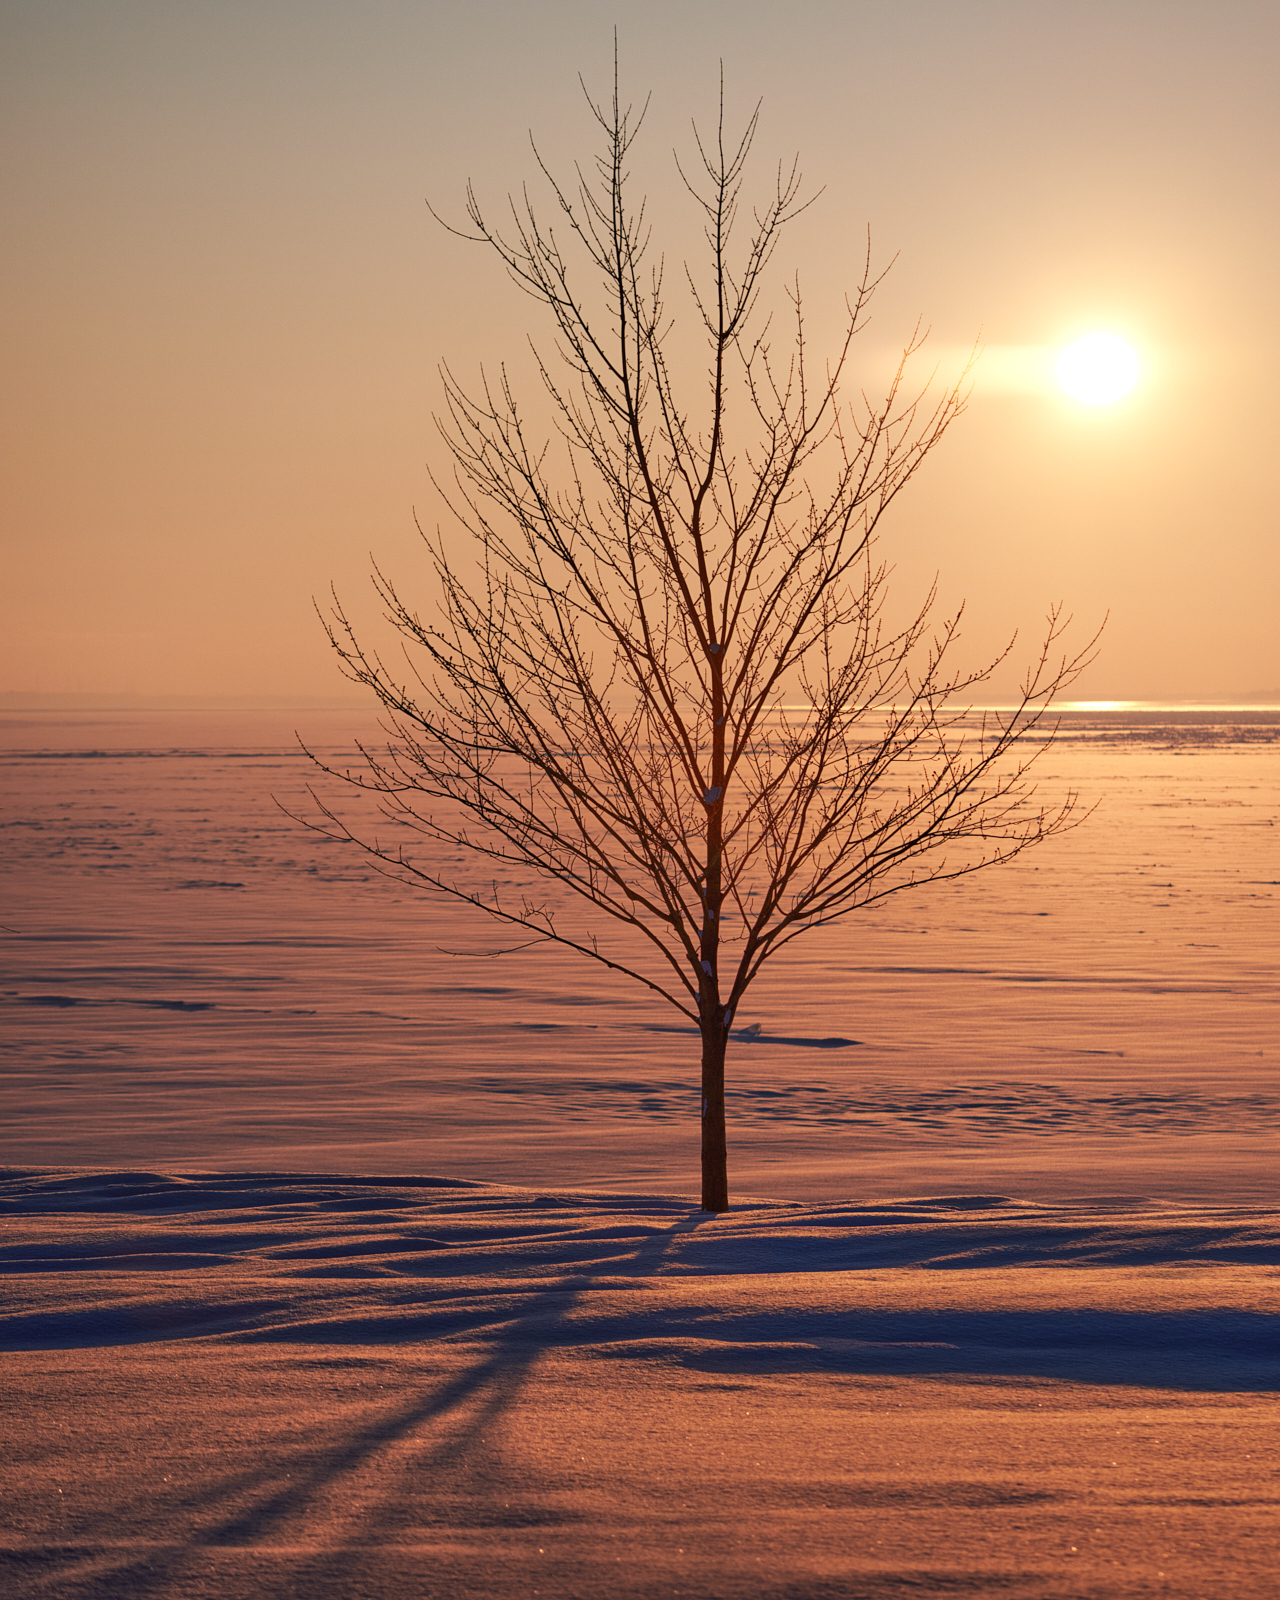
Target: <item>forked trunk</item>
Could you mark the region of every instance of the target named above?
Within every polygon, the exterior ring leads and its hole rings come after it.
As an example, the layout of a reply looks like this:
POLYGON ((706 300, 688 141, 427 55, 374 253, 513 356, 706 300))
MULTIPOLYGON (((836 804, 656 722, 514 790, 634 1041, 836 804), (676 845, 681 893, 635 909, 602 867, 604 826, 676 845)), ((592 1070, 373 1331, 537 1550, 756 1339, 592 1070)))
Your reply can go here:
POLYGON ((702 1017, 702 1104, 701 1133, 702 1209, 713 1213, 728 1209, 727 1158, 725 1111, 725 1062, 727 1031, 720 1006, 716 1006, 714 1014, 702 1017))

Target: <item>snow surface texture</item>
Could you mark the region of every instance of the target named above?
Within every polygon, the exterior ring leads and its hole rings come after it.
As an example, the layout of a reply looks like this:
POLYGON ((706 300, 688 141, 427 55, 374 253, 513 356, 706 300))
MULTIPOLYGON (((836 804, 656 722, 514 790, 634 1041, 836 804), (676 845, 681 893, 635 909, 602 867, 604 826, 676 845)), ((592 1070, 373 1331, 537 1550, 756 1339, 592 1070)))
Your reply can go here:
POLYGON ((0 1360, 6 1386, 0 1591, 19 1600, 514 1600, 537 1594, 573 1600, 879 1600, 966 1595, 1018 1600, 1273 1600, 1280 1531, 1276 1021, 1278 728, 1082 723, 1045 766, 1045 791, 1072 784, 1104 805, 1089 825, 1006 872, 876 910, 812 944, 753 993, 730 1057, 731 1212, 712 1219, 696 1211, 696 1042, 678 1020, 597 973, 534 951, 492 962, 441 953, 485 948, 488 931, 409 895, 284 821, 269 798, 299 799, 305 772, 286 735, 124 717, 11 721, 4 761, 4 924, 0 1360))
POLYGON ((1280 1217, 1254 1208, 1021 1204, 993 1196, 906 1199, 867 1206, 743 1203, 713 1219, 679 1198, 535 1191, 428 1178, 9 1170, 0 1186, 6 1290, 0 1336, 11 1387, 3 1563, 13 1596, 468 1596, 935 1596, 1271 1596, 1278 1515, 1280 1217))
MULTIPOLYGON (((3 873, 0 1114, 6 1160, 31 1165, 108 1165, 447 1173, 478 1181, 697 1192, 698 1041, 683 1018, 606 971, 542 948, 494 960, 444 953, 493 947, 493 926, 377 877, 365 859, 298 828, 271 801, 305 804, 308 769, 279 717, 120 715, 11 718, 1 732, 3 873)), ((1100 809, 1084 826, 1009 868, 878 906, 795 946, 748 994, 728 1061, 732 1193, 840 1200, 919 1192, 1001 1192, 1041 1199, 1124 1194, 1273 1203, 1280 1101, 1275 1072, 1280 890, 1280 722, 1219 726, 1201 717, 1162 725, 1078 719, 1042 767, 1045 800, 1073 788, 1100 809)), ((377 734, 354 719, 298 713, 303 731, 335 758, 355 734, 377 734)))

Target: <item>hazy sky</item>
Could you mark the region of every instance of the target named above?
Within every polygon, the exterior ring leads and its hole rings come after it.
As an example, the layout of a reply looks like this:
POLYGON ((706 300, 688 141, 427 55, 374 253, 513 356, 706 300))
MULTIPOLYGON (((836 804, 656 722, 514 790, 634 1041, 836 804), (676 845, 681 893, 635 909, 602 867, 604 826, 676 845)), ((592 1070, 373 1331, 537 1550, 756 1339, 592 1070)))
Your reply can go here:
POLYGON ((363 595, 371 550, 411 589, 418 564, 411 511, 435 517, 425 464, 441 454, 431 426, 441 358, 464 376, 522 346, 531 311, 484 258, 431 223, 424 198, 456 216, 467 177, 495 204, 533 172, 529 129, 557 165, 592 149, 577 73, 606 93, 617 24, 625 90, 653 97, 642 169, 676 238, 688 222, 669 154, 714 107, 721 58, 732 116, 764 97, 757 175, 796 150, 822 199, 783 243, 778 266, 800 268, 819 338, 860 265, 868 225, 878 259, 900 256, 867 342, 871 366, 924 315, 943 366, 980 334, 993 353, 972 405, 894 516, 888 550, 907 590, 939 571, 944 601, 967 598, 975 653, 1061 599, 1087 628, 1111 612, 1103 657, 1077 691, 1084 697, 1224 696, 1280 687, 1277 420, 1280 11, 1273 2, 886 0, 881 5, 648 0, 643 4, 374 0, 3 0, 5 455, 0 691, 311 695, 344 690, 310 607, 331 581, 363 595), (1095 327, 1124 334, 1144 356, 1144 376, 1129 398, 1104 410, 1002 381, 1008 348, 1043 352, 1095 327))

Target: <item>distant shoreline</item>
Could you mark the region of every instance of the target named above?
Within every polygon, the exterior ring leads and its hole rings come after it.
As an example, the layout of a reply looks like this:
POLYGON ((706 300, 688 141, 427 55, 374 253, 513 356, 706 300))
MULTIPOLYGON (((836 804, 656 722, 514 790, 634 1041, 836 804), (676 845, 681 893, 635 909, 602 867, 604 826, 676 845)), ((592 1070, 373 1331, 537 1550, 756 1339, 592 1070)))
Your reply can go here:
POLYGON ((209 711, 327 711, 348 712, 375 709, 367 698, 340 699, 334 696, 156 696, 84 694, 44 694, 0 690, 0 713, 18 711, 31 713, 148 711, 165 712, 209 711))
MULTIPOLYGON (((42 694, 0 690, 0 714, 13 713, 53 715, 61 713, 302 712, 379 713, 381 708, 369 699, 295 696, 161 696, 42 694)), ((1280 715, 1280 690, 1241 695, 1225 700, 1114 700, 1070 701, 1051 704, 1046 711, 1053 716, 1123 718, 1159 715, 1183 717, 1215 716, 1220 714, 1271 716, 1280 715)), ((1009 712, 1019 708, 1011 703, 955 705, 952 709, 979 712, 1009 712)))

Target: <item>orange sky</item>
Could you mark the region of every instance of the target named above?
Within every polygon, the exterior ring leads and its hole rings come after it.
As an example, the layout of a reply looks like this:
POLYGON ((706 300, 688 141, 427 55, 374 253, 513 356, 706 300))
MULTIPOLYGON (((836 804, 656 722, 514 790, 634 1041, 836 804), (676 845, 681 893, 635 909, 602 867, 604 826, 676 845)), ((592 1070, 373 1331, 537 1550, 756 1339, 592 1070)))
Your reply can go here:
POLYGON ((416 561, 411 508, 434 517, 425 463, 440 456, 430 423, 442 357, 464 375, 521 348, 530 310, 487 261, 431 224, 423 197, 456 214, 467 176, 493 202, 531 173, 529 127, 556 164, 591 150, 576 72, 604 93, 617 20, 626 87, 654 93, 643 171, 677 238, 688 223, 669 160, 693 116, 711 117, 721 56, 733 112, 765 97, 757 173, 796 149, 822 199, 781 246, 779 269, 800 268, 819 340, 857 268, 868 224, 880 259, 901 254, 867 342, 871 369, 923 313, 945 365, 980 333, 994 351, 972 406, 894 517, 887 549, 909 594, 940 570, 945 601, 967 597, 975 652, 1061 599, 1090 629, 1110 610, 1105 653, 1077 690, 1085 698, 1227 697, 1279 688, 1276 409, 1280 300, 1276 295, 1279 14, 1271 3, 805 3, 600 4, 285 0, 8 0, 0 9, 4 112, 5 479, 0 691, 55 694, 346 696, 309 607, 330 581, 361 595, 371 549, 410 587, 416 561), (1004 348, 1048 350, 1095 326, 1125 334, 1144 356, 1144 378, 1126 401, 1095 412, 1052 392, 1006 392, 1004 348))

